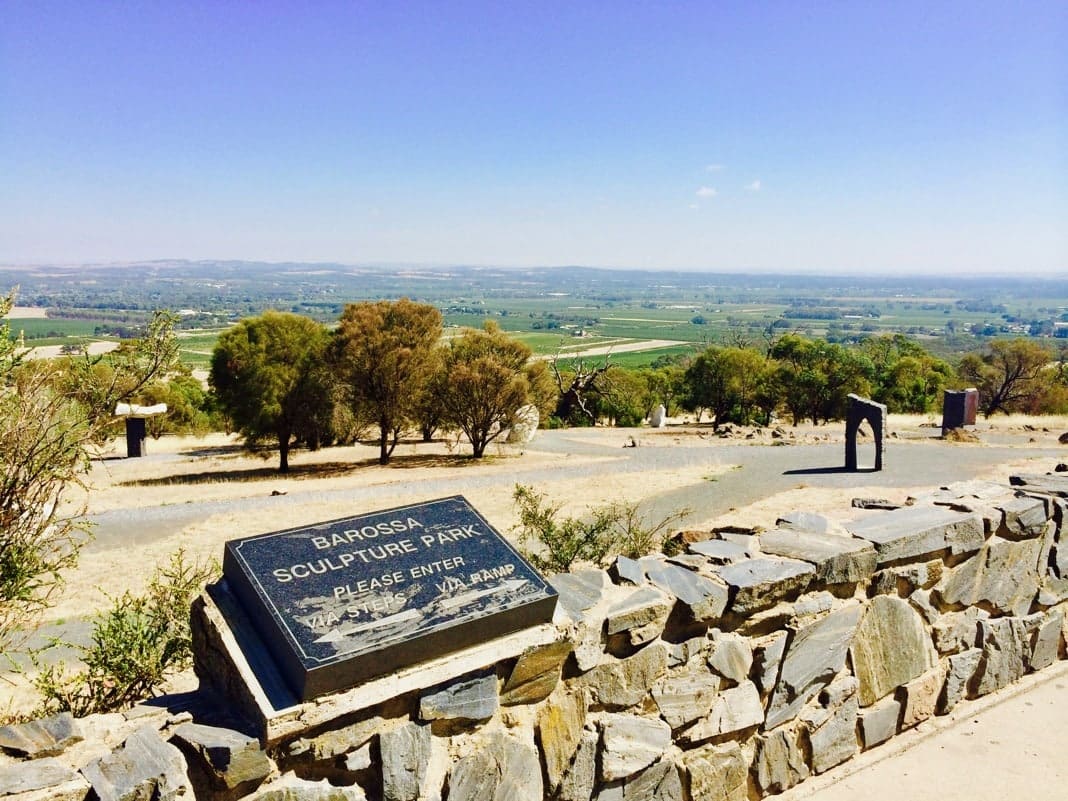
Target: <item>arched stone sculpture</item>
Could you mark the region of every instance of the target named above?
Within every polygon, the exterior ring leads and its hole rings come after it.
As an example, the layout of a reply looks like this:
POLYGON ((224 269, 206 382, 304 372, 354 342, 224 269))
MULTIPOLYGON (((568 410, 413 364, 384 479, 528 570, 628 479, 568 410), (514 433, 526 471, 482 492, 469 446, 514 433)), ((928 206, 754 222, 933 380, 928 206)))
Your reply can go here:
POLYGON ((846 438, 845 469, 851 471, 857 471, 857 432, 861 423, 867 419, 872 429, 875 442, 875 460, 874 471, 882 470, 883 438, 887 412, 886 406, 850 393, 846 429, 846 438))

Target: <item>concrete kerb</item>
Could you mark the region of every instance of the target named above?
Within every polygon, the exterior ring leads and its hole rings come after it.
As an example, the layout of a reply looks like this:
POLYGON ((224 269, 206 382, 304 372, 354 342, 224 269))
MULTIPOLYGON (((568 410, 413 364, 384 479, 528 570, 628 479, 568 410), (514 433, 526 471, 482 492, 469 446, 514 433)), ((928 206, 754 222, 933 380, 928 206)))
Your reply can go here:
POLYGON ((996 707, 1055 680, 1068 678, 1068 661, 1058 661, 1051 666, 1027 675, 1000 690, 980 698, 962 701, 949 715, 931 717, 911 730, 898 734, 887 742, 862 753, 823 774, 813 777, 774 797, 779 801, 801 801, 807 799, 818 798, 818 793, 862 772, 870 767, 899 756, 923 742, 947 731, 976 715, 996 707))

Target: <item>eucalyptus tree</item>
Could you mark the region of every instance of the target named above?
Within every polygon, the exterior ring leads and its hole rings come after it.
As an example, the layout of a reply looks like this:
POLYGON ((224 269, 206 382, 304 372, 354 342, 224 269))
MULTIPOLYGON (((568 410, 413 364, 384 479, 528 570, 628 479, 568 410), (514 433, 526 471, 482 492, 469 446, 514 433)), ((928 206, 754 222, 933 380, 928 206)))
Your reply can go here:
POLYGON ((543 362, 531 362, 532 351, 527 345, 508 336, 492 322, 487 322, 483 331, 470 330, 450 341, 444 356, 444 367, 439 390, 446 421, 463 431, 471 445, 474 458, 482 458, 487 445, 513 425, 517 411, 528 403, 536 403, 549 384, 548 372, 543 362))
POLYGON ((316 445, 329 428, 332 377, 324 360, 328 343, 328 333, 324 326, 306 317, 286 312, 269 311, 259 316, 244 319, 220 335, 212 355, 209 382, 222 409, 251 445, 269 439, 276 440, 280 455, 279 472, 289 472, 289 451, 297 439, 316 445))
POLYGON ((417 419, 417 406, 422 390, 430 378, 434 362, 434 349, 442 335, 442 316, 435 307, 403 298, 397 301, 362 302, 346 305, 331 343, 330 361, 341 388, 343 397, 358 417, 370 420, 378 427, 379 463, 387 465, 403 429, 417 419))

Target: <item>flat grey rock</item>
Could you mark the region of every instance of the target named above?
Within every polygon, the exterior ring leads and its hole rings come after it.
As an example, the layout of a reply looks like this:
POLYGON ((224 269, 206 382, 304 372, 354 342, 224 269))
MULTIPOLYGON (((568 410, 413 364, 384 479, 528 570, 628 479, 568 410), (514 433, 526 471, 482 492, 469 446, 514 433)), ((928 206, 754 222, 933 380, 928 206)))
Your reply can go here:
POLYGON ((609 636, 625 632, 628 634, 632 645, 639 645, 660 637, 674 604, 674 598, 654 587, 646 585, 635 589, 608 610, 606 617, 606 631, 609 636))
POLYGON ((1026 661, 1030 654, 1029 643, 1025 626, 1020 619, 1011 617, 979 621, 982 658, 974 680, 975 694, 981 696, 1000 689, 1017 680, 1026 672, 1026 661))
POLYGON ((830 528, 830 521, 825 516, 810 512, 795 510, 783 515, 776 520, 776 526, 783 529, 816 533, 827 533, 830 528))
POLYGON ((718 618, 723 614, 728 602, 728 589, 725 585, 681 567, 666 562, 651 560, 643 565, 647 578, 655 586, 689 606, 696 621, 707 622, 718 618))
POLYGON ((579 744, 566 775, 560 786, 557 798, 561 801, 590 801, 596 782, 596 760, 600 736, 596 731, 584 730, 582 734, 579 744))
POLYGON ((796 560, 771 557, 762 557, 745 560, 716 568, 717 573, 732 589, 731 611, 740 614, 747 614, 769 608, 780 601, 796 595, 805 589, 815 576, 815 569, 811 564, 796 560))
POLYGON ((1010 476, 1009 480, 1011 485, 1020 487, 1029 492, 1046 494, 1061 498, 1068 498, 1068 473, 1039 475, 1025 474, 1010 476))
POLYGON ((612 566, 613 573, 619 583, 627 583, 635 585, 641 585, 645 580, 644 572, 638 561, 622 556, 618 556, 612 566))
POLYGON ((953 569, 941 592, 943 599, 950 604, 970 606, 987 604, 998 612, 1017 615, 1027 614, 1038 592, 1041 581, 1039 561, 1043 551, 1043 541, 1039 539, 1013 541, 994 536, 984 543, 977 554, 953 569))
POLYGON ((1057 660, 1061 636, 1064 624, 1064 611, 1060 609, 1051 609, 1043 615, 1043 619, 1035 636, 1029 663, 1029 667, 1033 670, 1040 670, 1050 666, 1057 660))
POLYGON ((762 694, 768 694, 774 687, 779 673, 779 669, 789 634, 781 629, 753 642, 753 675, 755 683, 762 694))
POLYGON ((80 725, 68 711, 46 718, 15 725, 0 726, 0 747, 7 751, 33 759, 58 755, 71 745, 81 741, 83 737, 80 725))
POLYGON ((154 727, 142 727, 129 736, 123 745, 108 755, 86 765, 82 770, 100 801, 138 801, 149 798, 155 801, 171 801, 181 797, 192 798, 193 790, 186 772, 186 763, 180 751, 174 746, 163 741, 154 727))
POLYGON ((752 682, 746 681, 736 687, 724 690, 713 697, 709 711, 692 726, 680 733, 679 738, 683 743, 694 743, 701 742, 760 725, 765 719, 763 707, 758 691, 752 682))
POLYGON ((875 704, 859 712, 859 726, 864 747, 868 749, 884 742, 896 734, 901 713, 901 703, 892 696, 888 696, 875 704))
POLYGON ((556 574, 548 579, 549 583, 558 592, 560 605, 576 620, 583 620, 584 613, 603 599, 608 590, 612 586, 611 579, 605 571, 598 569, 556 574))
POLYGON ((997 532, 999 536, 1011 539, 1019 539, 1039 537, 1044 534, 1048 519, 1045 502, 1039 498, 1024 496, 1019 496, 998 504, 998 508, 1003 512, 1003 518, 997 532))
POLYGON ((721 688, 721 680, 706 671, 693 671, 687 673, 671 675, 657 683, 652 690, 652 696, 662 717, 672 729, 678 729, 706 716, 711 708, 721 688))
POLYGON ((260 746, 259 740, 234 730, 193 723, 185 723, 178 726, 172 734, 172 739, 191 760, 195 759, 217 789, 233 790, 239 788, 249 791, 265 779, 272 771, 272 764, 260 746))
POLYGON ((458 682, 436 693, 424 696, 420 700, 420 718, 425 721, 440 720, 464 720, 471 721, 486 720, 495 714, 499 705, 498 685, 496 676, 491 674, 486 676, 458 682))
POLYGON ((760 546, 763 553, 805 561, 815 566, 817 580, 827 584, 832 584, 867 581, 875 570, 877 555, 874 546, 867 541, 850 537, 799 530, 774 529, 760 534, 760 546))
POLYGON ((795 725, 787 725, 775 729, 757 737, 752 773, 758 787, 764 794, 780 793, 794 786, 808 777, 811 772, 806 760, 801 728, 795 725))
POLYGON ((952 654, 975 647, 978 634, 978 622, 980 615, 980 610, 976 607, 969 607, 959 612, 948 612, 942 613, 932 626, 931 631, 936 649, 942 654, 952 654))
POLYGON ((80 775, 70 767, 51 757, 43 758, 20 762, 0 768, 0 797, 8 796, 56 787, 76 781, 80 775))
POLYGON ((947 661, 948 665, 945 682, 937 710, 939 714, 947 714, 953 710, 960 701, 967 697, 969 685, 979 665, 982 655, 982 650, 978 648, 973 648, 950 656, 947 661))
POLYGON ((596 703, 611 708, 623 708, 637 705, 646 698, 657 681, 667 672, 668 656, 668 647, 661 641, 646 646, 635 654, 625 659, 608 661, 587 672, 583 678, 583 683, 596 703))
POLYGON ((516 799, 537 799, 543 797, 543 786, 540 766, 533 744, 526 744, 501 732, 496 732, 485 739, 475 752, 463 758, 453 767, 449 779, 449 801, 512 801, 516 799))
POLYGON ((714 629, 711 635, 711 644, 708 657, 708 664, 716 673, 733 683, 738 684, 747 680, 753 663, 753 652, 752 645, 749 639, 738 634, 721 632, 714 629))
POLYGON ((948 548, 954 555, 978 550, 985 538, 983 521, 979 515, 957 512, 943 507, 927 506, 901 508, 868 518, 847 522, 846 527, 852 534, 873 544, 878 552, 878 566, 906 558, 915 558, 935 553, 948 548))
POLYGON ((346 786, 333 786, 325 779, 314 781, 302 779, 291 773, 287 773, 269 784, 262 787, 252 795, 245 796, 243 801, 366 801, 366 795, 358 785, 346 786))
POLYGON ((705 567, 709 562, 706 558, 696 554, 686 553, 668 557, 667 563, 680 566, 692 571, 698 571, 705 567))
POLYGON ((688 545, 688 549, 690 553, 705 557, 711 564, 727 564, 749 558, 750 554, 746 547, 738 543, 720 539, 695 542, 688 545))
POLYGON ((678 769, 669 758, 665 758, 624 780, 608 784, 597 794, 595 801, 683 801, 682 785, 678 769))
POLYGON ((839 704, 817 725, 811 728, 809 735, 812 771, 816 774, 820 774, 852 758, 859 750, 856 734, 859 708, 858 699, 854 693, 839 704))
POLYGON ((368 742, 356 749, 346 754, 343 761, 345 770, 349 772, 358 772, 369 769, 374 763, 371 751, 371 743, 368 742))

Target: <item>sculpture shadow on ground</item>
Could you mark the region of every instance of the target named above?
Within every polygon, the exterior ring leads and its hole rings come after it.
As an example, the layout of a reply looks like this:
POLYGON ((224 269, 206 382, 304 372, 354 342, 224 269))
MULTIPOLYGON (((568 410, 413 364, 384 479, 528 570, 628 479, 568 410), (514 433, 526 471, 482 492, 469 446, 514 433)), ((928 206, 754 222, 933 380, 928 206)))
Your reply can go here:
POLYGON ((876 467, 866 467, 850 468, 843 466, 834 466, 832 467, 800 468, 783 471, 783 475, 815 475, 830 474, 853 473, 869 473, 880 472, 876 467))

